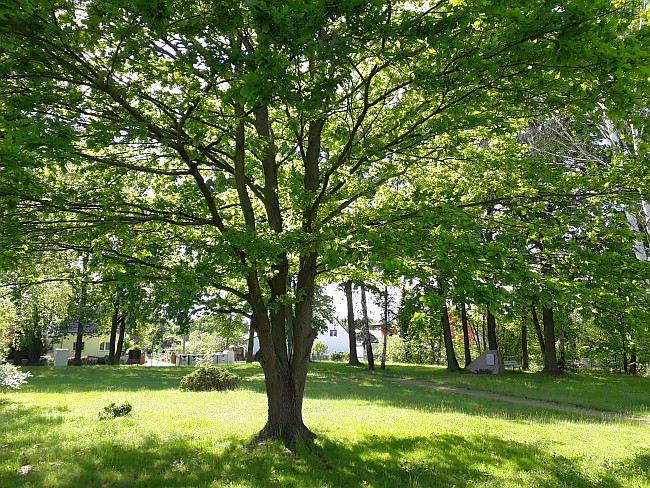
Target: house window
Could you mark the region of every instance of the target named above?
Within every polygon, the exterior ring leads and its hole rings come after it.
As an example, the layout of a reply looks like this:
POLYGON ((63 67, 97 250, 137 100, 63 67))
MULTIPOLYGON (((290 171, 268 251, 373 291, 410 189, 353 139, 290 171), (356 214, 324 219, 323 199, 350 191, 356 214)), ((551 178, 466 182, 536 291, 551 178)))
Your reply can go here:
MULTIPOLYGON (((76 345, 77 345, 76 341, 74 342, 73 343, 73 351, 76 351, 76 345)), ((81 350, 83 351, 85 347, 85 342, 82 342, 82 345, 81 350)))
POLYGON ((333 329, 329 331, 330 335, 330 337, 336 337, 337 335, 337 329, 333 329))
POLYGON ((110 341, 104 341, 100 343, 99 348, 100 351, 110 351, 110 341))

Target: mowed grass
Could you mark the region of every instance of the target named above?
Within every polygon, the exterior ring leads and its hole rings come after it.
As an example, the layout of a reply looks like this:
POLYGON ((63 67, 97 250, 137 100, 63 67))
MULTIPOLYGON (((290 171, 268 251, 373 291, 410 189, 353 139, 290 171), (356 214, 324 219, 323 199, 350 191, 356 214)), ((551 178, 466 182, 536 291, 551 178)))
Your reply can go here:
MULTIPOLYGON (((477 375, 466 372, 450 373, 440 366, 397 364, 389 364, 386 370, 376 369, 371 374, 400 378, 425 380, 430 382, 504 394, 518 397, 549 401, 589 408, 632 415, 650 416, 650 377, 603 373, 598 371, 584 370, 578 372, 567 372, 558 377, 535 373, 508 370, 502 375, 477 375)), ((338 368, 324 363, 322 367, 338 368)))
MULTIPOLYGON (((609 421, 385 381, 361 368, 349 368, 342 364, 316 363, 311 366, 304 407, 305 422, 319 437, 312 445, 300 445, 296 456, 286 452, 280 442, 251 447, 250 439, 264 425, 266 410, 263 376, 258 365, 232 365, 232 369, 243 378, 237 390, 228 392, 191 393, 178 391, 179 380, 191 368, 103 367, 33 368, 29 384, 20 391, 0 396, 0 487, 276 487, 479 487, 650 487, 650 425, 625 420, 609 421), (98 413, 108 402, 132 402, 132 415, 112 420, 97 420, 98 413)), ((447 376, 440 368, 389 365, 387 373, 439 380, 466 381, 461 375, 447 376)), ((650 380, 645 377, 645 400, 634 382, 630 388, 637 409, 648 405, 650 380)), ((563 398, 562 387, 573 388, 581 381, 571 378, 552 387, 556 400, 563 398)), ((544 391, 547 380, 539 375, 520 374, 525 379, 544 391)), ((519 382, 518 373, 501 377, 505 385, 519 382)), ((615 388, 625 389, 629 383, 620 380, 615 388)), ((600 400, 606 405, 611 392, 600 400)))

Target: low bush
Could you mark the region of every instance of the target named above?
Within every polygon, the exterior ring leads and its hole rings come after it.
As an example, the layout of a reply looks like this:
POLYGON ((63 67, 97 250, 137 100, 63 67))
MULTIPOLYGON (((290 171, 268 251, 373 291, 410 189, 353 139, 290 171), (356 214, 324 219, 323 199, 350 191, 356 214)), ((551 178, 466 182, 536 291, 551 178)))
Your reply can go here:
POLYGON ((184 391, 197 391, 228 390, 234 389, 240 378, 236 375, 225 369, 212 365, 200 365, 191 373, 182 378, 180 384, 180 389, 184 391))
POLYGON ((103 409, 99 411, 98 418, 101 420, 116 419, 114 418, 125 416, 129 414, 132 410, 132 406, 129 402, 125 402, 119 405, 113 402, 101 408, 103 409))
POLYGON ((330 355, 330 360, 335 361, 349 361, 349 352, 343 352, 335 351, 337 352, 332 352, 330 355))
POLYGON ((29 373, 21 371, 19 368, 11 364, 0 364, 0 391, 14 389, 20 389, 21 385, 26 384, 27 378, 31 376, 29 373))

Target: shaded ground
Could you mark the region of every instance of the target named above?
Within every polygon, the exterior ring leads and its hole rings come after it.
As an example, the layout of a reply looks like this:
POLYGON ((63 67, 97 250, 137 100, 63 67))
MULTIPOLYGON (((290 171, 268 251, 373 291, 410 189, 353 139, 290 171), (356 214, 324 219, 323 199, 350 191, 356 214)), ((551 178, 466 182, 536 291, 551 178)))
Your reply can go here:
POLYGON ((512 402, 513 403, 538 407, 553 410, 589 416, 597 417, 609 420, 629 420, 643 423, 650 424, 650 417, 634 416, 613 412, 611 412, 548 401, 525 398, 502 394, 459 387, 419 380, 401 378, 373 376, 373 378, 377 378, 387 381, 412 385, 425 388, 442 390, 466 395, 512 402))

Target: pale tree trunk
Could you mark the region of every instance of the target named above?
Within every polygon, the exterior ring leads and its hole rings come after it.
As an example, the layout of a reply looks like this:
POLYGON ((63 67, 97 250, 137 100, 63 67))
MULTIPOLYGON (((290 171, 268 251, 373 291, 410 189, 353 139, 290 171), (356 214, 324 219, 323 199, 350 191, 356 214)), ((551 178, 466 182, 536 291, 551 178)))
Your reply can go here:
POLYGON ((354 311, 352 287, 352 282, 349 280, 343 283, 346 297, 347 307, 347 317, 349 341, 349 358, 348 365, 353 366, 359 366, 360 364, 357 353, 354 311))
POLYGON ((387 286, 384 286, 384 313, 382 331, 383 344, 383 348, 381 356, 380 369, 385 369, 386 357, 387 340, 388 332, 388 317, 389 313, 388 300, 388 290, 387 286))
POLYGON ((557 359, 555 341, 555 326, 553 313, 553 309, 550 307, 543 306, 542 311, 544 330, 544 340, 545 344, 544 361, 544 367, 542 372, 552 375, 560 375, 561 371, 558 366, 557 359))
POLYGON ((360 286, 361 295, 362 315, 363 319, 362 330, 363 339, 367 357, 369 370, 374 370, 374 357, 372 349, 372 343, 370 337, 368 312, 367 308, 366 289, 365 284, 362 282, 360 286))

